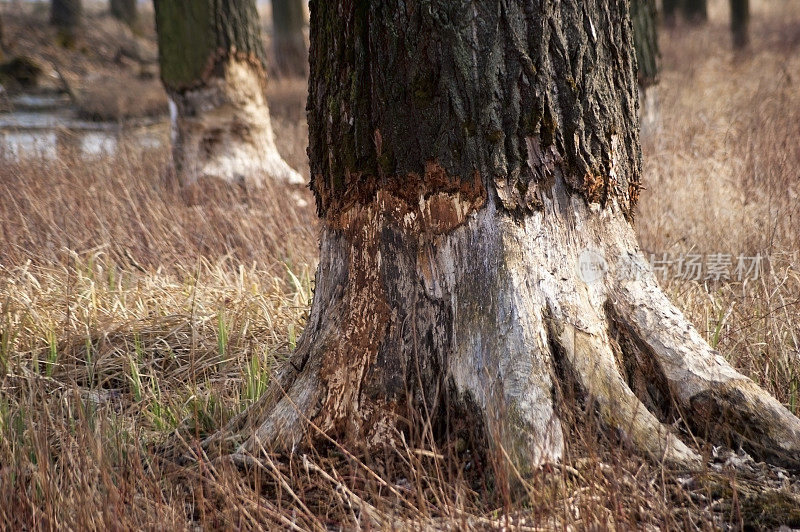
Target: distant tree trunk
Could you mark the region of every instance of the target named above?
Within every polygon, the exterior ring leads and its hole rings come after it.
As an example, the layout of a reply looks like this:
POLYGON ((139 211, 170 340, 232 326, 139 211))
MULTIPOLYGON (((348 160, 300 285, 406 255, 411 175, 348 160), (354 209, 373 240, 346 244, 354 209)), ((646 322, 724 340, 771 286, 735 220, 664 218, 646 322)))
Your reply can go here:
POLYGON ((631 0, 630 11, 633 29, 635 50, 638 68, 637 76, 640 98, 640 120, 643 131, 655 121, 657 112, 654 89, 649 90, 658 81, 659 63, 659 54, 657 28, 657 13, 656 0, 631 0))
POLYGON ((305 24, 304 10, 303 8, 304 0, 272 0, 273 26, 273 51, 279 71, 285 74, 291 74, 306 77, 308 70, 308 52, 303 31, 305 24))
POLYGON ((670 25, 674 24, 678 15, 678 13, 682 3, 681 0, 663 0, 662 8, 663 18, 666 23, 670 25))
POLYGON ((50 20, 51 24, 59 29, 59 39, 64 45, 71 46, 76 36, 76 31, 81 22, 82 16, 82 0, 51 0, 51 15, 50 20))
POLYGON ((137 0, 110 0, 110 11, 112 16, 121 21, 133 29, 138 29, 139 20, 137 0))
POLYGON ((684 16, 687 21, 694 24, 698 24, 705 23, 708 19, 707 0, 683 0, 683 6, 684 16))
POLYGON ((1 15, 0 17, 0 61, 2 61, 5 57, 6 50, 5 46, 5 42, 3 26, 3 20, 1 15))
POLYGON ((257 403, 205 445, 239 443, 243 452, 292 451, 322 434, 359 447, 378 447, 427 430, 443 439, 460 437, 490 444, 495 456, 508 457, 522 473, 563 456, 566 434, 560 421, 562 384, 575 383, 606 425, 653 460, 700 468, 701 457, 670 430, 677 412, 708 439, 739 441, 758 455, 797 465, 800 454, 800 420, 755 384, 734 370, 711 348, 661 290, 636 241, 631 221, 640 188, 641 158, 636 113, 637 90, 628 3, 611 0, 507 0, 501 3, 443 0, 414 4, 400 1, 360 2, 317 0, 311 2, 311 42, 308 110, 312 185, 321 219, 320 258, 311 312, 296 350, 257 403))
POLYGON ((656 82, 658 77, 658 67, 659 53, 657 33, 657 9, 655 0, 631 0, 630 7, 631 18, 633 27, 635 49, 638 68, 637 75, 637 80, 641 88, 646 88, 656 82))
POLYGON ((731 20, 732 41, 734 48, 739 49, 746 48, 749 42, 749 0, 730 0, 731 20))
POLYGON ((179 181, 186 186, 202 178, 213 178, 259 186, 268 178, 302 184, 303 178, 286 164, 277 151, 264 92, 266 82, 265 55, 255 0, 154 0, 162 81, 170 97, 173 120, 173 158, 179 181))

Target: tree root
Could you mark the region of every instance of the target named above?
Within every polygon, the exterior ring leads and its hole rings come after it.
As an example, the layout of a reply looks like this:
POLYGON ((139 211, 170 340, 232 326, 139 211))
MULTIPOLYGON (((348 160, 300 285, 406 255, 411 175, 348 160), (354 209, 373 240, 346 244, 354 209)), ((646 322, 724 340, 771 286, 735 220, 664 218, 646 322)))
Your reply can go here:
POLYGON ((655 461, 671 467, 694 470, 702 466, 701 456, 660 421, 657 406, 672 405, 694 431, 711 440, 741 445, 756 456, 791 467, 800 466, 800 421, 776 400, 737 371, 715 352, 664 295, 637 245, 632 227, 614 205, 599 209, 565 193, 564 184, 555 183, 552 196, 544 199, 544 211, 518 222, 489 204, 451 231, 427 241, 413 231, 413 214, 404 215, 404 227, 385 213, 379 197, 373 210, 359 211, 363 228, 352 236, 328 228, 323 234, 318 283, 309 323, 297 351, 261 401, 226 430, 239 436, 242 450, 294 449, 306 435, 349 440, 364 444, 387 443, 396 429, 405 430, 416 413, 424 412, 426 427, 434 427, 437 417, 469 411, 482 421, 485 438, 523 474, 545 463, 561 460, 565 438, 557 412, 555 361, 564 363, 607 427, 618 432, 631 447, 655 461), (639 376, 665 396, 653 403, 626 379, 625 357, 641 370, 639 376), (579 268, 588 249, 604 267, 588 276, 579 268), (612 332, 621 332, 629 341, 617 344, 612 332), (360 337, 353 323, 365 323, 360 337), (623 275, 633 264, 636 275, 623 275))
POLYGON ((651 273, 639 279, 623 283, 615 294, 614 306, 626 319, 625 323, 647 348, 649 356, 654 360, 667 382, 672 396, 692 426, 707 438, 726 444, 738 443, 757 456, 784 466, 796 468, 800 465, 800 421, 775 399, 752 381, 735 370, 705 342, 677 308, 671 303, 657 285, 651 273))

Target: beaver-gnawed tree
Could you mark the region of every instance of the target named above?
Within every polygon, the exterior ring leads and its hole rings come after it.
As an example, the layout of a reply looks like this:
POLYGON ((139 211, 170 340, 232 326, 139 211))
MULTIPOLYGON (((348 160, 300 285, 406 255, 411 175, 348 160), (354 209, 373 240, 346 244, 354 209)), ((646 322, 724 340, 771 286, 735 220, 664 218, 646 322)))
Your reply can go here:
POLYGON ((680 439, 664 421, 677 411, 689 426, 714 442, 738 442, 757 456, 796 466, 800 454, 800 421, 770 395, 734 369, 712 349, 663 292, 637 243, 632 224, 641 178, 633 40, 628 1, 588 0, 479 2, 440 0, 412 4, 386 0, 373 2, 312 1, 309 110, 311 182, 321 222, 320 260, 310 317, 298 346, 265 395, 208 444, 225 439, 248 451, 292 449, 325 434, 340 441, 377 446, 390 443, 423 413, 433 427, 448 414, 477 420, 488 444, 505 452, 522 471, 562 457, 566 437, 557 409, 559 381, 575 379, 606 425, 621 432, 630 446, 661 462, 694 468, 702 462, 697 450, 680 439))
POLYGON ((264 92, 266 81, 265 53, 255 0, 156 0, 154 4, 159 45, 159 55, 162 80, 173 105, 173 157, 180 183, 189 184, 203 178, 217 178, 225 181, 259 185, 268 178, 302 184, 303 178, 284 161, 277 151, 264 92))

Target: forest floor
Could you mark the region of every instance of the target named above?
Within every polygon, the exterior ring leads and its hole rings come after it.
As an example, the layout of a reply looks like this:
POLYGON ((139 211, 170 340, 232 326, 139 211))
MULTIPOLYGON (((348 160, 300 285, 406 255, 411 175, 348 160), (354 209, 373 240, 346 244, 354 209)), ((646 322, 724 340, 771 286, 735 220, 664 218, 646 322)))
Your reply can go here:
MULTIPOLYGON (((0 528, 149 529, 272 528, 314 530, 334 528, 563 529, 757 529, 800 528, 800 476, 756 462, 741 452, 696 444, 709 461, 706 471, 690 474, 671 471, 637 456, 598 425, 591 407, 577 399, 564 408, 570 442, 564 462, 519 483, 499 460, 419 441, 377 457, 333 446, 293 457, 268 456, 259 468, 243 470, 205 457, 197 442, 253 402, 266 387, 273 369, 292 350, 303 327, 312 292, 317 250, 316 216, 309 190, 278 185, 257 192, 217 188, 190 202, 168 185, 168 150, 121 144, 113 158, 87 160, 65 153, 57 160, 0 160, 0 528), (174 460, 169 446, 192 448, 193 460, 174 460)), ((800 33, 800 4, 791 0, 754 0, 751 49, 735 55, 730 49, 724 1, 712 0, 711 23, 698 29, 681 26, 662 32, 663 73, 642 133, 645 184, 636 223, 641 245, 657 259, 663 286, 709 342, 736 366, 800 416, 800 33), (737 259, 763 257, 760 271, 736 275, 737 259), (687 275, 688 260, 705 268, 687 275)), ((270 94, 278 147, 288 162, 307 175, 304 81, 286 80, 273 83, 270 94)))

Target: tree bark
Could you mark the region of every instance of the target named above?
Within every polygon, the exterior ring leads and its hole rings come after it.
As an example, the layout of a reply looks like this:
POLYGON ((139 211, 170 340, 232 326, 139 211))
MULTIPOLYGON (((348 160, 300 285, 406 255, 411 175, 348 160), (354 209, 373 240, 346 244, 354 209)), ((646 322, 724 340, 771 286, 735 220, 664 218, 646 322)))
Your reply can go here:
POLYGON ((746 48, 749 42, 749 0, 730 0, 731 20, 732 43, 735 49, 741 49, 746 48))
POLYGON ((179 182, 184 185, 195 183, 198 179, 215 178, 230 182, 259 186, 269 178, 302 184, 303 178, 286 164, 277 151, 264 92, 266 81, 265 55, 255 0, 201 0, 189 2, 178 0, 155 0, 155 9, 162 80, 170 98, 173 123, 173 158, 179 182))
POLYGON ((303 30, 305 26, 305 19, 303 5, 303 0, 272 0, 273 28, 273 51, 279 71, 284 74, 294 75, 305 77, 308 73, 308 50, 303 30))
POLYGON ((139 17, 138 13, 137 0, 110 0, 110 11, 112 16, 124 23, 133 29, 137 29, 139 24, 139 17))
POLYGON ((700 24, 705 23, 708 19, 707 0, 683 0, 683 10, 685 19, 689 22, 695 24, 700 24))
POLYGON ((700 457, 665 424, 675 405, 693 427, 712 440, 735 440, 762 456, 796 465, 800 446, 800 420, 715 353, 661 291, 637 244, 631 221, 639 192, 641 170, 632 28, 627 3, 608 0, 506 1, 499 4, 434 0, 422 7, 389 0, 380 2, 312 2, 309 110, 311 182, 322 223, 319 266, 311 314, 298 347, 259 402, 206 443, 210 447, 223 441, 239 444, 238 453, 291 449, 321 435, 369 446, 391 443, 404 431, 426 431, 444 437, 474 432, 522 472, 562 457, 566 437, 558 413, 559 388, 564 381, 576 382, 605 424, 650 458, 683 467, 700 467, 700 457))
POLYGON ((82 16, 82 0, 51 0, 51 9, 50 24, 59 29, 59 40, 66 45, 71 46, 76 36, 76 31, 81 22, 82 16))

